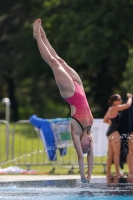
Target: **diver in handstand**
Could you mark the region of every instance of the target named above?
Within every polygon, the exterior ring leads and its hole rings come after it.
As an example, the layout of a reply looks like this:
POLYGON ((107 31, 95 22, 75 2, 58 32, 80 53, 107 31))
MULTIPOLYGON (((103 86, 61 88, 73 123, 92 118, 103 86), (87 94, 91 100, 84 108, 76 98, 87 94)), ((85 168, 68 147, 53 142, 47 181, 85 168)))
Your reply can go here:
POLYGON ((86 183, 90 181, 92 172, 94 155, 93 154, 93 141, 92 137, 90 133, 91 127, 93 123, 93 117, 86 97, 81 79, 75 70, 68 66, 66 62, 59 57, 49 42, 43 28, 42 27, 41 23, 41 19, 37 19, 34 23, 33 28, 33 35, 37 42, 40 53, 45 62, 50 66, 52 70, 60 93, 63 98, 70 104, 71 114, 71 134, 75 149, 77 153, 81 179, 82 182, 86 183), (87 153, 87 158, 88 172, 87 176, 85 176, 84 167, 84 153, 87 153))

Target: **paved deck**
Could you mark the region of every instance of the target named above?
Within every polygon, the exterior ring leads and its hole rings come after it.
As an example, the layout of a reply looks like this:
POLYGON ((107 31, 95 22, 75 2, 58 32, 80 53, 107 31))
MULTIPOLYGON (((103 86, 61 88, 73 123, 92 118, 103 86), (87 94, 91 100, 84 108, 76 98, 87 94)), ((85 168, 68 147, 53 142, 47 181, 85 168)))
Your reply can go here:
MULTIPOLYGON (((22 181, 32 181, 47 180, 60 180, 75 179, 80 179, 80 176, 78 175, 0 175, 0 182, 7 182, 22 181)), ((92 176, 92 178, 105 178, 105 176, 92 176)))

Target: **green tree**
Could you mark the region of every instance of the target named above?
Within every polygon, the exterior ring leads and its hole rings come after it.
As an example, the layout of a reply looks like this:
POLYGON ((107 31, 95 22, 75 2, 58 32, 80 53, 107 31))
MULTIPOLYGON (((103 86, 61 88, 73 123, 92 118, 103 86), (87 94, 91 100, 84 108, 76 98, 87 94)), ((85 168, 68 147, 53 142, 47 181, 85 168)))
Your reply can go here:
POLYGON ((12 111, 12 120, 27 118, 32 114, 35 113, 41 117, 49 118, 56 117, 65 117, 69 116, 69 108, 67 104, 60 96, 51 70, 43 60, 40 55, 35 41, 32 35, 32 26, 35 19, 42 18, 42 24, 52 45, 60 56, 79 73, 84 83, 85 89, 94 117, 103 117, 108 105, 107 104, 108 97, 115 92, 121 92, 121 84, 123 81, 123 73, 126 69, 126 63, 128 59, 128 50, 133 41, 133 1, 129 0, 100 0, 63 0, 38 0, 22 1, 12 0, 8 1, 2 0, 0 11, 0 26, 1 30, 0 37, 0 70, 1 90, 0 97, 6 95, 11 99, 12 111))
POLYGON ((130 49, 129 50, 129 56, 128 61, 126 67, 126 69, 123 74, 124 80, 121 84, 121 88, 126 92, 124 93, 132 93, 133 95, 133 48, 132 48, 130 49))
POLYGON ((132 43, 133 27, 132 29, 133 19, 133 1, 124 1, 116 0, 106 1, 104 0, 100 1, 96 0, 80 1, 72 1, 52 1, 52 4, 45 0, 42 10, 43 27, 44 26, 51 42, 56 49, 60 56, 64 58, 70 65, 76 69, 82 78, 93 113, 95 117, 102 117, 107 109, 107 101, 110 95, 115 92, 121 92, 120 84, 122 81, 123 76, 122 75, 126 68, 126 64, 128 57, 128 48, 132 43), (51 17, 48 13, 53 13, 51 17))

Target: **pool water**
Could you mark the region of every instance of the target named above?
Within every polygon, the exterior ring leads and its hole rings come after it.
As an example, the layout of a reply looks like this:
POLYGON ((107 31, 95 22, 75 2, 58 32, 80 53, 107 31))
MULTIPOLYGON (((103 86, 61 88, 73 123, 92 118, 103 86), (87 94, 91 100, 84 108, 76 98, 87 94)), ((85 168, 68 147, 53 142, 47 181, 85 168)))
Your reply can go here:
POLYGON ((132 200, 133 198, 133 183, 127 181, 127 179, 120 179, 116 181, 113 180, 99 179, 96 178, 91 180, 91 183, 87 184, 83 183, 82 184, 80 180, 58 180, 36 181, 14 182, 1 182, 0 185, 0 200, 132 200))

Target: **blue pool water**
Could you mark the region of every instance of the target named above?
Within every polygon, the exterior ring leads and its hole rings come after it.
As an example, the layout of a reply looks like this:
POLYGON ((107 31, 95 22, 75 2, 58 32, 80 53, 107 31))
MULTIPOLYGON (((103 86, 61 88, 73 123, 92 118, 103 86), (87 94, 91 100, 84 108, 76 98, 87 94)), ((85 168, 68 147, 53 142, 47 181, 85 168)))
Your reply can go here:
POLYGON ((130 183, 125 179, 120 180, 116 183, 111 183, 111 181, 108 181, 108 184, 106 179, 96 179, 96 178, 91 180, 91 183, 87 184, 83 183, 82 184, 80 180, 56 180, 40 181, 36 181, 14 182, 1 182, 0 185, 0 200, 133 200, 133 183, 130 183))

